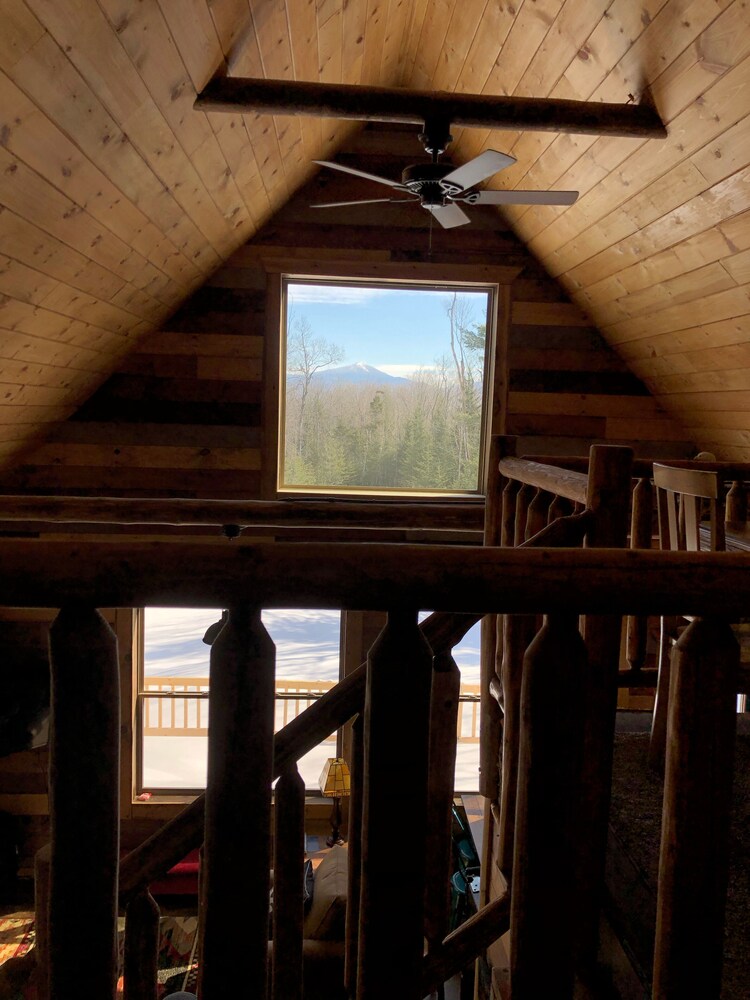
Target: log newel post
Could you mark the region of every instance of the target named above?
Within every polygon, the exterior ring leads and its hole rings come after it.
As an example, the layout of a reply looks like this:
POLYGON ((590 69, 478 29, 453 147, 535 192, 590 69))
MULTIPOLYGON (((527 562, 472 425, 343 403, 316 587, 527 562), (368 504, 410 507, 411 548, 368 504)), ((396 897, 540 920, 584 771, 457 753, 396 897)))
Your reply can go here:
MULTIPOLYGON (((630 547, 634 549, 651 549, 653 522, 653 488, 650 478, 639 478, 632 494, 631 539, 630 547)), ((636 672, 642 669, 645 664, 648 620, 647 616, 636 616, 630 615, 627 619, 626 656, 632 672, 636 672)))
POLYGON ((459 669, 449 651, 435 655, 431 692, 427 829, 427 871, 429 875, 426 886, 425 903, 426 913, 425 934, 430 952, 440 945, 448 933, 450 921, 450 878, 453 871, 452 860, 452 808, 455 780, 456 738, 461 677, 459 669))
POLYGON ((74 993, 103 1000, 114 997, 117 977, 116 953, 119 833, 119 753, 120 739, 118 651, 116 637, 101 615, 91 608, 78 607, 62 609, 50 628, 52 719, 50 742, 50 799, 51 849, 48 928, 49 988, 51 997, 66 997, 74 993), (87 958, 80 961, 80 928, 87 927, 87 958))
POLYGON ((399 996, 406 1000, 420 1000, 424 931, 424 899, 427 828, 427 773, 432 652, 417 624, 416 612, 390 612, 387 624, 369 652, 365 706, 365 729, 363 831, 357 1000, 381 1000, 393 991, 393 970, 399 970, 399 996), (401 839, 409 842, 409 891, 400 894, 394 906, 394 867, 401 839))
MULTIPOLYGON (((598 948, 599 918, 603 897, 617 700, 622 618, 619 614, 585 615, 582 628, 586 644, 589 665, 583 700, 586 754, 583 766, 582 825, 590 840, 580 849, 576 893, 579 970, 583 971, 594 968, 598 948)), ((627 543, 630 515, 633 451, 629 447, 594 445, 590 450, 586 506, 594 515, 584 543, 587 548, 624 548, 627 543)))
POLYGON ((348 881, 346 923, 345 982, 347 992, 350 997, 355 996, 357 984, 358 946, 362 857, 362 826, 364 767, 364 716, 361 711, 352 722, 351 760, 350 764, 351 784, 348 820, 348 881))
POLYGON ((157 904, 147 888, 138 892, 128 903, 126 909, 124 953, 124 1000, 157 1000, 158 992, 157 976, 160 922, 160 912, 157 904))
POLYGON ((583 744, 583 718, 581 702, 586 672, 586 652, 574 615, 550 615, 528 649, 523 666, 522 716, 516 822, 516 842, 511 889, 511 987, 513 1000, 537 1000, 543 996, 563 1000, 573 997, 575 930, 570 907, 576 892, 576 859, 581 833, 579 810, 583 744))
POLYGON ((201 1000, 222 1000, 226 995, 227 969, 242 955, 243 973, 260 1000, 266 997, 269 883, 271 860, 271 785, 272 781, 275 673, 275 648, 262 623, 259 609, 235 608, 211 648, 208 754, 208 776, 205 803, 204 869, 202 880, 202 912, 204 921, 199 990, 201 1000))
POLYGON ((273 959, 273 1000, 301 1000, 303 980, 303 929, 304 907, 303 879, 305 844, 305 785, 295 764, 290 764, 282 773, 275 787, 274 845, 273 959))
POLYGON ((678 1000, 688 996, 719 997, 721 986, 724 918, 728 873, 729 830, 736 721, 736 683, 739 658, 738 644, 728 624, 715 619, 697 619, 683 632, 674 649, 668 707, 668 724, 653 984, 653 997, 659 1000, 678 1000))

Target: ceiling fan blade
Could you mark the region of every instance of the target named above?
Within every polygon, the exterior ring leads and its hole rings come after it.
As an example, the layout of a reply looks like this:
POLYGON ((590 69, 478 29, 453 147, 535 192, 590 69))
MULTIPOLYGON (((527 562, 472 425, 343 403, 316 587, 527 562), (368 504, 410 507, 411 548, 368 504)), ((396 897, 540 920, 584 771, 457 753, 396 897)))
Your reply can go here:
POLYGON ((433 216, 443 228, 452 228, 469 223, 471 221, 468 215, 455 203, 449 203, 445 205, 433 205, 425 204, 423 205, 433 216))
POLYGON ((544 191, 522 190, 505 190, 501 191, 489 190, 484 190, 480 192, 472 192, 466 200, 468 204, 503 205, 513 204, 522 205, 571 205, 578 199, 579 191, 544 191))
POLYGON ((317 164, 347 173, 401 190, 408 190, 399 182, 388 179, 337 163, 328 161, 313 160, 317 164))
POLYGON ((516 159, 510 155, 493 150, 487 150, 476 157, 454 170, 442 179, 463 189, 469 188, 491 176, 495 173, 515 163, 516 159))
POLYGON ((413 202, 419 200, 416 198, 405 198, 401 199, 385 198, 379 199, 366 199, 326 203, 318 203, 312 204, 308 207, 315 208, 329 208, 368 204, 387 203, 413 202))

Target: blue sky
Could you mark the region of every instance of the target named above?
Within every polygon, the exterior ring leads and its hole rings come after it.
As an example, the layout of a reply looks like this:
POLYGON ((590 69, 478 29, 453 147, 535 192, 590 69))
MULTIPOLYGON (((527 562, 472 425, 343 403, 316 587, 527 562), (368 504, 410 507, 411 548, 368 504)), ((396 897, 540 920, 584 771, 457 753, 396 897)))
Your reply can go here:
MULTIPOLYGON (((302 284, 288 285, 289 306, 293 317, 306 317, 315 335, 340 345, 345 351, 344 365, 362 361, 395 375, 407 376, 420 367, 430 368, 437 358, 449 352, 449 330, 445 307, 450 299, 450 293, 443 291, 332 285, 302 284)), ((484 322, 486 314, 486 292, 466 292, 475 302, 475 322, 484 322)))

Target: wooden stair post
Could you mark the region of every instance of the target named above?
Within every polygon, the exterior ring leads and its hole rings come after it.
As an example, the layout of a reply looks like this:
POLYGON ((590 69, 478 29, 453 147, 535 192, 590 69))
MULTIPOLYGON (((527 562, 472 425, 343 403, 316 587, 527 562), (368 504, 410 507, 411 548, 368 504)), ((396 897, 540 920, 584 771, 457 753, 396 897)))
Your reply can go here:
MULTIPOLYGON (((580 852, 576 891, 577 950, 580 970, 594 968, 598 947, 600 911, 604 896, 604 882, 617 702, 619 664, 622 630, 622 616, 618 614, 585 615, 582 625, 588 656, 588 674, 583 697, 586 753, 583 763, 581 825, 587 839, 580 852)), ((586 507, 594 516, 586 535, 585 546, 589 548, 625 548, 630 522, 631 482, 633 451, 628 447, 593 445, 590 450, 586 507)))
POLYGON ((358 946, 362 857, 362 827, 364 768, 364 716, 361 711, 352 722, 350 777, 350 786, 351 790, 348 815, 348 874, 346 919, 345 986, 350 997, 355 996, 357 984, 358 946))
POLYGON ((399 978, 398 996, 404 1000, 422 1000, 421 986, 423 953, 429 720, 432 652, 417 624, 416 612, 389 612, 387 624, 369 652, 365 710, 365 757, 358 986, 356 1000, 382 1000, 393 992, 394 972, 399 978), (402 891, 398 883, 408 879, 408 886, 402 891))
POLYGON ((52 723, 50 731, 50 796, 51 848, 48 926, 49 992, 52 998, 64 998, 73 994, 105 1000, 114 997, 117 977, 116 948, 118 898, 120 697, 117 639, 103 617, 93 608, 71 607, 62 609, 49 630, 52 691, 52 723), (85 962, 81 958, 81 928, 87 929, 85 962))
POLYGON ((242 955, 243 975, 258 1000, 266 998, 269 884, 271 859, 271 785, 272 781, 275 678, 275 647, 261 621, 260 609, 231 608, 229 618, 211 648, 211 682, 209 706, 208 775, 205 803, 204 867, 201 886, 204 923, 199 992, 202 1000, 225 1000, 227 988, 227 973, 242 955))
POLYGON ((680 637, 674 649, 668 706, 668 730, 659 871, 653 993, 654 1000, 682 1000, 690 996, 712 998, 720 996, 723 949, 736 715, 736 684, 740 651, 729 624, 715 619, 695 619, 680 637))
POLYGON ((432 682, 430 717, 427 822, 428 827, 427 846, 427 879, 425 897, 425 933, 430 951, 441 944, 448 933, 450 924, 450 880, 452 872, 452 808, 454 791, 457 744, 454 736, 457 730, 461 676, 460 671, 450 651, 435 655, 432 682))
POLYGON ((273 962, 273 1000, 301 1000, 303 977, 303 931, 304 909, 303 877, 305 844, 305 785, 296 764, 291 764, 282 772, 275 789, 274 845, 273 962))
POLYGON ((126 909, 124 960, 124 1000, 157 1000, 158 988, 157 978, 160 922, 160 912, 157 904, 147 888, 138 892, 129 902, 126 909))

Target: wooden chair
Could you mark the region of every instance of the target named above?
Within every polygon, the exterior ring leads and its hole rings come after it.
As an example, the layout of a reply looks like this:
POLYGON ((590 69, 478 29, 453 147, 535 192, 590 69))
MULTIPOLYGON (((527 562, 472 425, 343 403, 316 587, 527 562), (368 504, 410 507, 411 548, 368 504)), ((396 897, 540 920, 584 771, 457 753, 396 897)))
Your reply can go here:
MULTIPOLYGON (((653 470, 658 516, 660 549, 683 551, 722 551, 726 548, 725 535, 725 504, 722 484, 716 472, 696 469, 675 468, 654 462, 653 470)), ((652 723, 649 760, 652 767, 660 769, 663 764, 666 742, 667 712, 671 651, 680 621, 691 620, 662 617, 661 622, 657 688, 652 723)))

